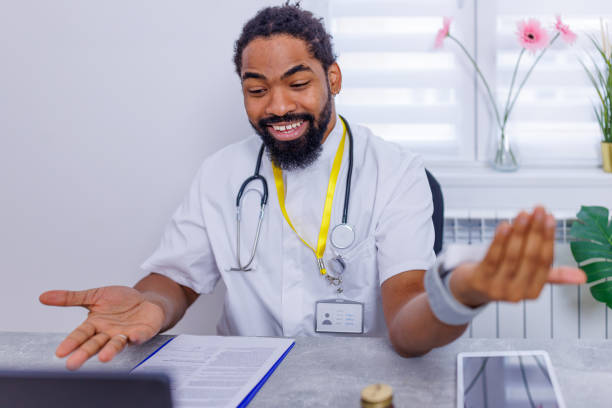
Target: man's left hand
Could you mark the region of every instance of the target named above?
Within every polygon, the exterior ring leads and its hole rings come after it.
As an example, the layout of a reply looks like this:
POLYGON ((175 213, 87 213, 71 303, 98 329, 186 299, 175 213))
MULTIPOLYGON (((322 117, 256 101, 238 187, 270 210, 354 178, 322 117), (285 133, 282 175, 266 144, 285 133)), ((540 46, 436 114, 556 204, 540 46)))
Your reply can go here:
POLYGON ((476 307, 491 301, 505 301, 516 302, 526 299, 537 299, 545 283, 581 284, 586 282, 586 275, 582 270, 571 266, 552 267, 554 252, 555 228, 556 223, 554 217, 539 206, 532 213, 521 212, 511 225, 506 222, 501 223, 498 227, 494 238, 484 259, 479 263, 468 263, 458 266, 452 273, 450 284, 451 293, 462 303, 468 306, 476 307))

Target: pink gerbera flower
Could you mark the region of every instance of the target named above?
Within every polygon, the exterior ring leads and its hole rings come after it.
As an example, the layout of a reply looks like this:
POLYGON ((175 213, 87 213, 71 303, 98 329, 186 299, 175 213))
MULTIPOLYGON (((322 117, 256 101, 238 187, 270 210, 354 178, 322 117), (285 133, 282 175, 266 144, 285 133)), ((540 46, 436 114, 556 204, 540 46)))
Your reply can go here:
POLYGON ((571 31, 568 25, 562 23, 561 18, 558 14, 556 17, 556 21, 555 28, 560 34, 564 42, 568 44, 573 44, 575 41, 577 36, 576 35, 573 31, 571 31))
POLYGON ((533 53, 540 49, 544 48, 548 45, 549 37, 547 31, 543 28, 538 20, 534 19, 531 19, 527 21, 521 21, 517 23, 518 30, 517 33, 519 42, 522 47, 533 53))
POLYGON ((448 17, 444 17, 443 20, 443 26, 438 32, 434 44, 435 48, 441 48, 444 40, 449 34, 450 25, 452 21, 452 19, 448 17))

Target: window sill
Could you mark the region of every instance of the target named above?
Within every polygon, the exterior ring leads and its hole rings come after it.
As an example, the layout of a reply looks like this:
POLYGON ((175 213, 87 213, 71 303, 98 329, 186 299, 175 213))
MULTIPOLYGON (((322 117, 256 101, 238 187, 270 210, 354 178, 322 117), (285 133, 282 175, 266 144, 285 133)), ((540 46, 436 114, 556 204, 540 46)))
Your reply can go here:
POLYGON ((612 174, 604 172, 601 168, 587 167, 523 167, 516 172, 506 173, 495 171, 483 163, 429 163, 425 165, 441 184, 446 210, 507 210, 514 211, 539 205, 543 205, 554 211, 568 212, 577 212, 581 205, 600 205, 608 207, 612 206, 612 174))
POLYGON ((498 187, 502 186, 513 187, 571 187, 612 188, 612 173, 606 173, 600 168, 534 168, 524 167, 515 172, 498 172, 483 164, 448 165, 433 164, 427 167, 443 186, 454 187, 498 187))

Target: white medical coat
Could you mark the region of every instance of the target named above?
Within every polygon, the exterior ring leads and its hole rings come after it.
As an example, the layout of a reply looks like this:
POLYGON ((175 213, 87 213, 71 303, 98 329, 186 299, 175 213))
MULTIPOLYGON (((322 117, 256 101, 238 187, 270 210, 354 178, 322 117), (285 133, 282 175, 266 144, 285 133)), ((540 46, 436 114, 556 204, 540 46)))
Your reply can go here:
MULTIPOLYGON (((251 272, 231 271, 236 265, 236 196, 243 181, 253 174, 261 141, 256 134, 243 141, 231 145, 208 157, 201 166, 189 191, 167 225, 158 249, 142 266, 143 271, 160 273, 199 293, 210 293, 221 278, 227 288, 222 316, 216 328, 223 335, 283 336, 318 335, 314 331, 315 301, 337 298, 335 290, 319 272, 314 253, 301 242, 282 216, 269 158, 264 155, 260 173, 267 179, 269 196, 259 244, 251 272)), ((328 260, 338 254, 346 260, 346 270, 343 275, 343 298, 364 303, 364 334, 369 335, 387 335, 379 287, 387 279, 403 271, 428 269, 436 262, 433 250, 434 232, 431 216, 433 209, 431 194, 421 158, 402 147, 374 136, 369 129, 353 123, 354 163, 347 223, 354 227, 356 238, 351 247, 341 250, 335 249, 328 238, 324 259, 328 260)), ((295 229, 315 249, 321 223, 324 203, 333 160, 342 135, 342 124, 340 118, 324 143, 321 156, 307 169, 283 172, 286 192, 286 208, 295 229)), ((241 249, 242 263, 246 262, 250 254, 258 220, 260 196, 251 190, 242 198, 241 249)), ((341 222, 348 166, 348 134, 341 169, 335 191, 330 229, 341 222)), ((248 189, 262 191, 261 182, 252 182, 248 189)))

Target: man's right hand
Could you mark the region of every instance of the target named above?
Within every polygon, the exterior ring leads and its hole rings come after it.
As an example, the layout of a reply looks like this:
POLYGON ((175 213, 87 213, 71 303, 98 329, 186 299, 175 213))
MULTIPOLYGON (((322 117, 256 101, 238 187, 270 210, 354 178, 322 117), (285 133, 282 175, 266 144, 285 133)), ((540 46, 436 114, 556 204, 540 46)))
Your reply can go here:
POLYGON ((56 290, 44 292, 39 299, 42 304, 54 306, 79 306, 87 308, 89 312, 87 319, 63 340, 56 350, 56 355, 61 358, 71 354, 66 363, 66 367, 71 370, 76 370, 88 359, 97 353, 100 361, 105 362, 109 361, 125 348, 128 343, 141 344, 155 336, 162 328, 165 318, 164 311, 161 305, 148 299, 138 290, 124 286, 109 286, 100 288, 81 291, 74 291, 56 290))

